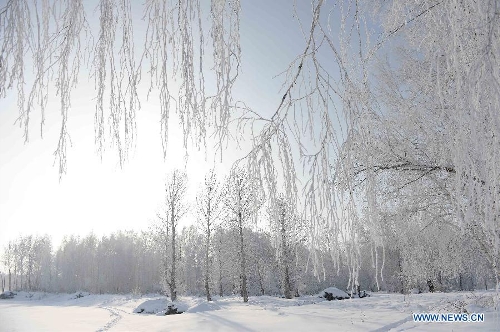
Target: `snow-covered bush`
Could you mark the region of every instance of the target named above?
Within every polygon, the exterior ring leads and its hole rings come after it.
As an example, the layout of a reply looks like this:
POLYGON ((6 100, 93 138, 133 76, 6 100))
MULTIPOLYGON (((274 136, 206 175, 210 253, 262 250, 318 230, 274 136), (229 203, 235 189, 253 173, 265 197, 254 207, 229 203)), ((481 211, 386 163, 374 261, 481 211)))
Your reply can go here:
POLYGON ((15 297, 16 293, 10 291, 6 291, 0 294, 0 299, 11 299, 15 297))
POLYGON ((345 292, 337 288, 333 287, 329 287, 325 289, 318 296, 324 298, 329 301, 334 300, 341 300, 350 298, 350 296, 345 292))
POLYGON ((158 298, 160 299, 148 300, 142 303, 133 310, 133 313, 148 314, 154 314, 159 316, 175 314, 180 314, 186 311, 189 307, 187 304, 180 301, 177 301, 174 303, 170 301, 165 298, 158 298))

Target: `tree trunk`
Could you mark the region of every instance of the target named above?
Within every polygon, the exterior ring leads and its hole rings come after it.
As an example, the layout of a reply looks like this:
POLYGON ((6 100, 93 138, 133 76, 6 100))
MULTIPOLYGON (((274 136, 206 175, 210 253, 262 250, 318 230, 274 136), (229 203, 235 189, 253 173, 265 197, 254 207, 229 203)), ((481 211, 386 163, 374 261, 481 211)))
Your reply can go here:
POLYGON ((291 290, 289 273, 288 264, 285 265, 284 282, 284 295, 286 299, 291 299, 292 297, 291 290))
POLYGON ((205 288, 207 301, 212 301, 210 293, 209 280, 208 271, 206 271, 205 280, 205 288))
POLYGON ((209 260, 210 240, 210 205, 209 208, 207 224, 207 231, 205 261, 205 289, 206 293, 207 301, 211 301, 210 289, 209 280, 210 263, 209 260))
POLYGON ((262 276, 260 264, 258 263, 257 267, 257 271, 259 279, 258 278, 260 289, 261 295, 263 295, 265 294, 265 290, 263 284, 263 278, 262 276))
POLYGON ((248 302, 247 280, 246 269, 246 261, 244 249, 243 227, 242 222, 242 214, 240 211, 238 214, 238 223, 240 242, 240 249, 241 277, 240 275, 241 283, 241 297, 242 295, 244 303, 248 302))
MULTIPOLYGON (((164 243, 164 247, 163 266, 163 277, 162 275, 165 284, 170 286, 169 276, 168 259, 168 224, 167 227, 167 232, 165 236, 164 243)), ((165 288, 165 293, 167 292, 165 288)))
POLYGON ((11 270, 9 266, 9 291, 12 291, 11 278, 11 270))
POLYGON ((28 274, 28 290, 30 291, 32 290, 31 281, 31 264, 29 265, 28 274))
POLYGON ((280 217, 281 228, 282 246, 282 264, 284 265, 284 269, 283 278, 284 276, 283 285, 284 296, 287 300, 292 298, 290 281, 288 262, 289 264, 288 255, 288 251, 286 238, 285 217, 285 211, 283 211, 280 217))
POLYGON ((427 280, 427 284, 429 291, 429 292, 434 293, 434 284, 432 280, 430 279, 427 280))
POLYGON ((177 300, 176 283, 176 241, 175 218, 174 209, 172 206, 171 216, 172 238, 172 264, 170 285, 171 299, 173 301, 177 300))
MULTIPOLYGON (((14 289, 18 290, 17 289, 17 264, 15 261, 14 266, 14 289)), ((12 292, 12 289, 11 290, 12 292)))
POLYGON ((400 293, 403 294, 404 294, 404 276, 401 259, 402 258, 398 257, 398 263, 400 274, 401 286, 400 293))
POLYGON ((222 267, 221 250, 219 246, 219 281, 219 296, 222 297, 223 297, 223 286, 222 279, 223 281, 222 267))
POLYGON ((223 290, 222 277, 222 273, 220 269, 219 278, 219 296, 222 297, 223 297, 223 290))
POLYGON ((20 262, 20 289, 23 289, 23 271, 24 273, 23 264, 23 259, 21 259, 20 262))
POLYGON ((222 282, 223 278, 222 267, 223 266, 222 261, 222 236, 219 236, 217 251, 218 257, 219 274, 218 278, 219 286, 219 296, 222 297, 223 297, 223 286, 222 282))

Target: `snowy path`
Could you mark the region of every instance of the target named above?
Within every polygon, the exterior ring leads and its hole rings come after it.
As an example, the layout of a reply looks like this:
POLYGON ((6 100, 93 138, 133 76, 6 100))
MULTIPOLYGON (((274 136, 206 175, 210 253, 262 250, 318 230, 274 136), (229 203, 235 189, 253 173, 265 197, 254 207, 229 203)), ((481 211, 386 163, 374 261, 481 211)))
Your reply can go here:
POLYGON ((119 310, 109 307, 99 307, 108 311, 109 311, 111 319, 105 326, 97 330, 96 332, 102 332, 107 331, 118 323, 122 316, 118 311, 119 310))
POLYGON ((48 295, 30 299, 19 298, 0 301, 0 331, 93 331, 233 331, 401 331, 497 331, 500 324, 500 316, 491 309, 475 307, 476 312, 485 311, 485 323, 421 323, 413 322, 411 313, 438 310, 445 312, 457 302, 467 298, 467 293, 452 293, 450 294, 423 294, 406 297, 396 294, 377 294, 369 298, 327 302, 315 297, 305 297, 289 300, 267 296, 251 297, 249 303, 243 304, 238 297, 220 298, 209 304, 202 299, 189 297, 180 299, 191 309, 180 315, 161 316, 133 313, 135 307, 158 296, 139 298, 128 295, 91 295, 76 299, 67 294, 63 295, 48 295))

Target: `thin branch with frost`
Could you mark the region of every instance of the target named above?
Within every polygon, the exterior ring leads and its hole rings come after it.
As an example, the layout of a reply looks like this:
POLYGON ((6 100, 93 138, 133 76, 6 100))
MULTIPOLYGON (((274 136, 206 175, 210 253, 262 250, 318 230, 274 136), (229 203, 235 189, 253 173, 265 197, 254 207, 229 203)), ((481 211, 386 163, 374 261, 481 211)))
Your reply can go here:
POLYGON ((100 27, 98 40, 95 50, 93 64, 93 74, 97 90, 97 97, 95 119, 95 142, 97 146, 97 150, 101 158, 105 148, 105 109, 109 109, 109 125, 112 142, 116 147, 121 167, 127 158, 130 147, 134 144, 136 127, 135 116, 136 109, 140 107, 137 91, 139 80, 138 74, 135 69, 134 55, 133 32, 131 14, 131 5, 129 0, 101 0, 99 4, 100 16, 100 27), (118 53, 119 57, 119 65, 116 64, 115 55, 115 42, 118 22, 122 27, 121 33, 122 43, 118 53), (109 91, 109 107, 104 106, 105 93, 109 91))
MULTIPOLYGON (((210 33, 216 94, 209 96, 206 79, 202 2, 147 0, 144 14, 147 24, 143 54, 136 69, 134 61, 130 0, 101 0, 100 34, 96 47, 90 47, 97 92, 95 137, 98 151, 103 152, 107 125, 122 164, 135 137, 135 110, 140 107, 137 90, 143 66, 149 65, 150 89, 158 88, 163 153, 166 158, 171 110, 176 110, 183 129, 185 149, 190 138, 196 147, 206 146, 207 135, 213 130, 219 151, 230 136, 231 110, 242 110, 246 113, 236 121, 238 130, 250 127, 253 148, 235 165, 235 169, 245 161, 254 192, 274 199, 281 181, 289 202, 297 202, 296 167, 299 157, 309 177, 303 192, 303 212, 311 221, 311 246, 321 246, 321 233, 326 227, 332 232, 331 238, 343 240, 350 263, 352 288, 357 282, 360 262, 358 234, 366 230, 377 247, 381 243, 384 209, 405 209, 409 188, 417 188, 428 197, 423 207, 434 206, 435 193, 441 193, 442 215, 453 210, 456 223, 482 243, 499 279, 500 253, 500 190, 498 185, 500 158, 500 77, 499 52, 500 18, 497 0, 466 2, 460 0, 438 1, 379 1, 374 3, 352 0, 338 0, 328 12, 325 1, 311 1, 311 21, 308 29, 299 18, 299 23, 304 39, 304 50, 287 69, 277 109, 266 119, 242 103, 234 103, 232 90, 240 71, 241 53, 239 40, 240 1, 212 0, 210 10, 210 33), (397 51, 387 65, 377 68, 386 51, 397 51), (110 115, 106 123, 104 101, 109 90, 110 115), (407 193, 394 205, 388 204, 396 192, 407 193), (119 52, 115 51, 115 37, 121 33, 122 43, 119 52), (404 41, 396 46, 385 42, 397 36, 404 41), (373 26, 383 29, 374 45, 370 43, 377 30, 373 26), (368 13, 376 13, 375 21, 370 22, 368 13)), ((70 142, 67 126, 72 92, 77 81, 84 50, 81 41, 88 28, 82 1, 36 1, 33 9, 26 0, 9 1, 0 10, 0 95, 5 97, 8 89, 17 89, 19 114, 18 122, 27 141, 31 113, 37 103, 41 107, 43 127, 49 81, 55 79, 62 120, 57 149, 54 154, 59 164, 60 177, 66 170, 67 146, 70 142), (29 55, 34 59, 34 80, 28 95, 26 89, 26 59, 29 55)), ((334 243, 332 257, 339 257, 334 243)), ((314 265, 321 267, 318 255, 314 265)))
POLYGON ((69 134, 67 130, 68 111, 71 107, 71 95, 72 89, 76 86, 82 58, 81 55, 81 32, 89 28, 86 20, 84 7, 82 1, 68 1, 61 15, 61 21, 65 29, 59 37, 60 41, 60 51, 57 56, 58 57, 59 65, 56 81, 56 92, 60 97, 60 103, 62 122, 57 148, 54 155, 58 160, 60 179, 66 171, 67 140, 70 140, 69 134))
POLYGON ((211 2, 211 20, 212 24, 210 32, 212 39, 213 55, 214 65, 213 69, 216 76, 216 94, 212 96, 207 97, 207 103, 210 99, 210 109, 212 114, 209 115, 209 119, 213 121, 216 137, 218 142, 216 147, 219 151, 222 159, 222 152, 223 144, 229 135, 228 128, 231 114, 230 113, 233 101, 232 90, 240 71, 241 55, 240 38, 240 34, 239 30, 241 5, 239 0, 227 2, 223 0, 215 0, 211 2))

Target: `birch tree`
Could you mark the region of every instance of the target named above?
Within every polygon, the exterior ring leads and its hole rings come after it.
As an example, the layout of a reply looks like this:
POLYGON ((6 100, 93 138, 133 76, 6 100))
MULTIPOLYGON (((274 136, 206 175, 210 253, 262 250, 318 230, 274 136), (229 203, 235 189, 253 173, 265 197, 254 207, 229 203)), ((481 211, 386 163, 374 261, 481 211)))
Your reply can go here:
POLYGON ((212 169, 206 176, 200 192, 196 198, 197 210, 199 223, 205 238, 205 263, 204 276, 205 290, 207 301, 211 301, 210 288, 210 277, 212 266, 212 257, 211 253, 212 249, 212 235, 216 226, 216 223, 222 210, 222 190, 220 182, 217 180, 215 172, 212 169))
POLYGON ((176 169, 170 176, 165 185, 165 215, 164 219, 168 226, 170 233, 170 251, 171 255, 169 267, 169 279, 167 283, 170 290, 170 296, 172 301, 177 300, 177 270, 176 272, 178 256, 176 239, 178 232, 177 228, 179 220, 184 216, 187 211, 186 195, 187 187, 187 179, 186 174, 176 169))
POLYGON ((14 262, 14 250, 12 241, 9 241, 8 246, 7 244, 4 248, 3 265, 8 269, 8 287, 9 291, 13 291, 12 284, 12 273, 14 262))
POLYGON ((281 269, 283 294, 286 299, 292 299, 291 270, 291 243, 293 240, 291 236, 291 230, 294 226, 294 222, 292 214, 294 209, 287 203, 283 194, 279 194, 277 197, 276 207, 274 211, 271 211, 272 227, 277 241, 277 255, 279 263, 281 269))
MULTIPOLYGON (((419 1, 411 5, 401 1, 392 1, 388 5, 381 2, 377 8, 385 33, 380 45, 391 39, 399 45, 397 49, 392 49, 395 61, 378 61, 378 73, 376 77, 381 83, 372 95, 381 109, 364 118, 365 126, 364 135, 350 136, 343 147, 351 150, 342 156, 345 161, 351 155, 350 171, 344 174, 365 189, 372 220, 378 223, 376 209, 404 209, 408 201, 419 202, 422 211, 431 215, 435 222, 450 225, 466 233, 475 240, 488 260, 493 271, 498 277, 499 241, 498 172, 498 138, 499 78, 497 54, 500 50, 497 6, 495 1, 472 3, 460 1, 425 2, 419 1)), ((372 228, 375 238, 382 225, 373 224, 372 228)))
POLYGON ((253 216, 254 218, 259 206, 259 197, 255 195, 256 191, 255 186, 256 185, 245 169, 233 169, 225 185, 224 202, 225 207, 228 213, 227 217, 232 228, 236 229, 237 237, 237 248, 240 267, 240 292, 244 302, 248 302, 247 275, 246 271, 247 267, 245 248, 244 229, 253 216))
POLYGON ((307 176, 303 188, 303 212, 311 221, 311 249, 323 247, 322 230, 329 228, 334 240, 330 248, 334 258, 340 257, 338 239, 342 239, 349 257, 352 284, 356 285, 360 262, 358 234, 366 228, 375 247, 383 247, 381 208, 388 202, 380 198, 380 191, 402 191, 414 184, 432 184, 432 195, 444 206, 442 214, 450 214, 442 220, 452 223, 475 240, 488 260, 498 284, 500 276, 500 180, 500 124, 498 114, 500 106, 500 18, 497 1, 427 0, 407 1, 312 0, 308 15, 294 11, 302 34, 297 41, 303 49, 284 71, 282 93, 276 99, 276 107, 260 113, 233 99, 233 88, 240 72, 242 53, 240 46, 240 1, 213 0, 208 10, 200 1, 149 1, 144 4, 145 33, 143 48, 135 52, 132 35, 132 1, 100 0, 99 5, 99 28, 97 45, 89 37, 88 11, 83 1, 7 1, 0 9, 0 94, 4 97, 16 90, 20 125, 27 141, 31 115, 35 108, 40 108, 42 133, 49 86, 55 87, 60 105, 61 125, 55 156, 61 175, 65 172, 69 139, 67 122, 70 115, 72 94, 86 58, 92 59, 91 74, 96 83, 95 139, 98 152, 103 150, 107 128, 122 163, 135 140, 135 112, 140 106, 136 88, 145 73, 149 73, 150 91, 160 98, 160 133, 165 157, 171 112, 175 110, 183 129, 183 145, 204 146, 212 131, 220 151, 229 136, 230 123, 237 123, 238 132, 250 132, 251 150, 238 162, 259 185, 260 194, 274 195, 282 181, 288 201, 297 203, 297 169, 300 162, 307 176), (28 67, 34 67, 33 81, 26 85, 28 67), (212 56, 205 54, 206 36, 212 44, 212 56), (208 85, 217 87, 213 96, 206 93, 208 85), (209 34, 205 33, 207 24, 203 18, 208 16, 209 34), (180 82, 178 90, 171 82, 176 79, 180 82), (141 54, 137 64, 135 54, 141 54))

